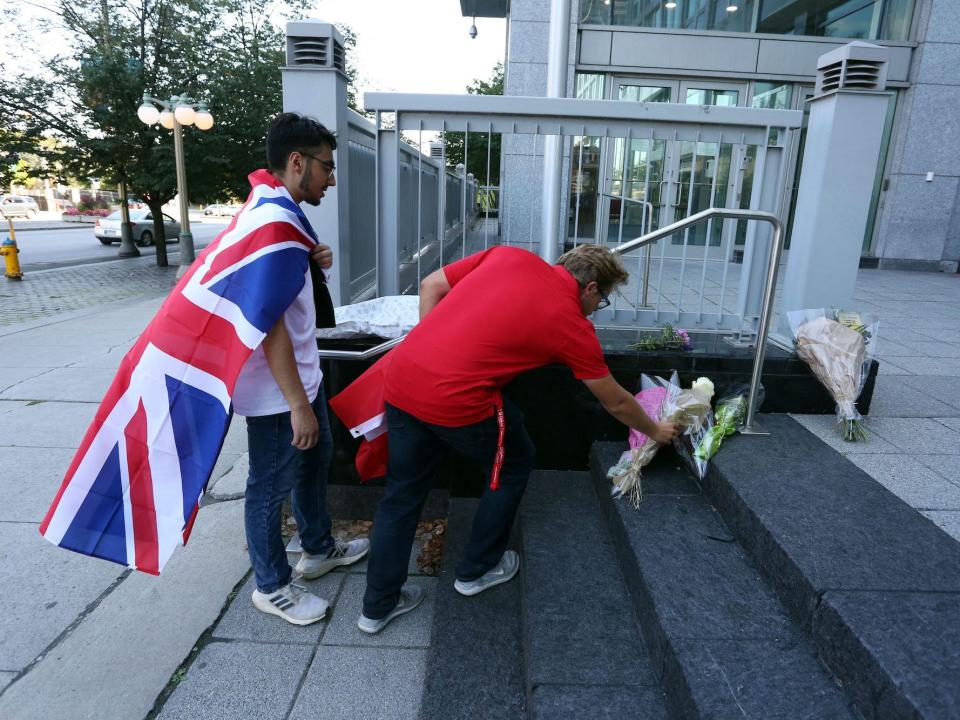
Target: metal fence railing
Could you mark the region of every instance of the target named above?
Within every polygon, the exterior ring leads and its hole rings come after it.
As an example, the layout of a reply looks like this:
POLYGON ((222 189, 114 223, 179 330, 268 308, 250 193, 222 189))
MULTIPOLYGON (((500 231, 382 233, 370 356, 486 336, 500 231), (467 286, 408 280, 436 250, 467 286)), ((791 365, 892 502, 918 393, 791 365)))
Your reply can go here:
MULTIPOLYGON (((545 137, 561 135, 564 196, 560 205, 562 236, 546 240, 564 248, 583 242, 602 242, 613 248, 708 209, 767 211, 780 215, 786 190, 784 152, 802 119, 798 111, 547 98, 417 95, 369 93, 364 104, 377 113, 377 287, 380 295, 416 291, 417 281, 438 265, 494 244, 517 245, 542 254, 542 197, 545 137), (461 134, 464 165, 480 169, 475 179, 454 175, 441 184, 436 179, 445 158, 428 158, 403 142, 403 132, 416 143, 432 133, 461 134), (491 176, 493 146, 500 148, 498 177, 491 176), (445 219, 442 237, 436 233, 440 215, 445 219)), ((647 246, 649 250, 623 257, 632 277, 608 309, 595 315, 596 324, 651 327, 670 322, 701 331, 755 335, 758 331, 770 245, 768 226, 741 214, 726 214, 678 227, 647 246)))
POLYGON ((350 176, 350 277, 349 302, 356 302, 378 295, 378 268, 382 264, 395 265, 398 275, 398 292, 416 292, 419 279, 449 260, 463 254, 464 227, 476 214, 476 181, 471 177, 446 168, 445 157, 431 158, 404 138, 393 146, 391 161, 397 173, 392 191, 396 206, 396 245, 385 259, 377 241, 380 219, 378 213, 371 212, 370 200, 378 197, 377 175, 378 161, 385 151, 378 143, 378 125, 353 112, 350 116, 348 145, 350 176))

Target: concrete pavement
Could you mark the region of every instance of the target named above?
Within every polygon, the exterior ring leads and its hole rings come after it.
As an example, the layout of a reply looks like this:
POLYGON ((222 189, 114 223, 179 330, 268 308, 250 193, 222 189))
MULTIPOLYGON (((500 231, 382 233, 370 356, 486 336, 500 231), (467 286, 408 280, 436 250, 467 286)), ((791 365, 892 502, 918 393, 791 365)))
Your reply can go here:
MULTIPOLYGON (((329 620, 307 628, 296 628, 252 610, 239 494, 246 463, 243 423, 233 423, 216 469, 209 505, 202 509, 189 545, 177 552, 159 579, 55 548, 42 539, 36 530, 123 354, 146 325, 175 280, 177 267, 158 270, 150 257, 34 273, 34 284, 0 280, 0 579, 0 718, 109 718, 417 717, 436 579, 418 578, 429 594, 425 606, 376 637, 366 637, 355 629, 363 583, 363 565, 311 582, 334 606, 329 620)), ((866 270, 860 273, 856 296, 861 308, 881 316, 879 351, 881 366, 866 443, 853 445, 837 440, 831 416, 803 416, 801 422, 954 537, 960 535, 960 276, 866 270)))

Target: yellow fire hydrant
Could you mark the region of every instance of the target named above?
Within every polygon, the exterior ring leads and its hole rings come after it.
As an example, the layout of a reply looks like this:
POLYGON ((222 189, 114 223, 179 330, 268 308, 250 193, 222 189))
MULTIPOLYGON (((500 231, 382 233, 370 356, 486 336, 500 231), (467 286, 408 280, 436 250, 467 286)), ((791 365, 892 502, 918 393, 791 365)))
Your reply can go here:
POLYGON ((20 267, 18 256, 19 250, 14 239, 6 238, 0 245, 0 255, 4 255, 6 270, 5 276, 9 279, 22 279, 22 273, 20 267))

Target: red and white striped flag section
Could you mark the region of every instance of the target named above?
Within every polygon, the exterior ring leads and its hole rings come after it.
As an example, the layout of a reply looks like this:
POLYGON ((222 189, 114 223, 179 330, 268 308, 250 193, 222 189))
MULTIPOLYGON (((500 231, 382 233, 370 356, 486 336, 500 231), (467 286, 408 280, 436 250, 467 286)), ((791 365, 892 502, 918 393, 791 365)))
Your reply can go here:
POLYGON ((387 429, 383 396, 383 372, 392 358, 389 352, 329 401, 330 406, 343 424, 347 427, 354 438, 364 437, 356 453, 355 464, 360 480, 365 481, 386 475, 388 454, 387 429))
POLYGON ((250 174, 252 191, 242 210, 203 252, 179 282, 123 361, 93 420, 39 529, 52 544, 125 565, 157 575, 178 545, 186 542, 232 416, 231 398, 242 366, 301 290, 317 238, 306 217, 283 186, 266 170, 250 174))

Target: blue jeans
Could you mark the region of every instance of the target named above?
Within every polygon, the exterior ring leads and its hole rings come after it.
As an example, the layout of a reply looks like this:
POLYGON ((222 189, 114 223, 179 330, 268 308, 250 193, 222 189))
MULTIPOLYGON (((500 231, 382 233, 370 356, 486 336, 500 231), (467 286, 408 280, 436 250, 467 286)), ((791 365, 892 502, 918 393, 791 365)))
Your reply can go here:
POLYGON ((479 464, 483 470, 486 483, 474 518, 469 541, 455 570, 458 579, 470 581, 480 577, 498 563, 507 547, 514 519, 535 462, 535 449, 523 425, 523 414, 508 401, 504 400, 506 427, 504 446, 505 451, 498 490, 490 490, 489 480, 497 444, 498 428, 494 417, 465 427, 448 427, 427 423, 391 405, 386 405, 389 453, 386 488, 374 521, 363 606, 363 614, 376 620, 385 616, 397 605, 401 588, 407 578, 408 562, 419 516, 447 447, 452 448, 479 464))
POLYGON ((293 437, 290 412, 264 416, 247 417, 247 426, 250 467, 245 496, 245 527, 248 550, 258 589, 265 593, 273 592, 289 583, 292 573, 287 557, 281 533, 281 510, 284 499, 292 492, 292 506, 303 550, 311 554, 327 554, 334 544, 331 532, 331 520, 326 509, 326 492, 329 468, 332 455, 332 440, 322 384, 312 406, 319 424, 320 435, 318 444, 304 452, 290 445, 293 437))

